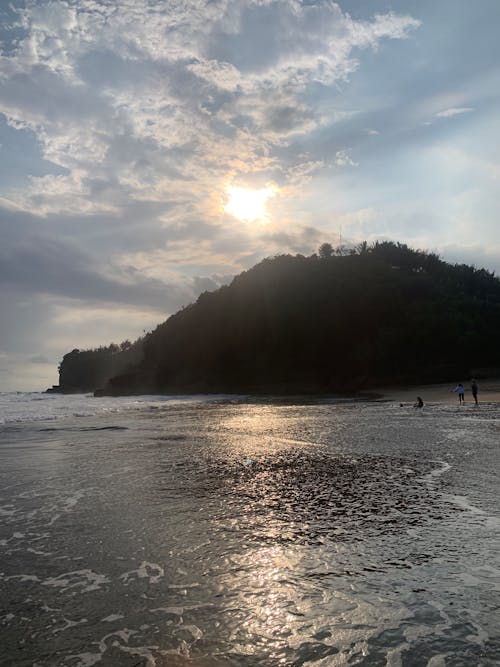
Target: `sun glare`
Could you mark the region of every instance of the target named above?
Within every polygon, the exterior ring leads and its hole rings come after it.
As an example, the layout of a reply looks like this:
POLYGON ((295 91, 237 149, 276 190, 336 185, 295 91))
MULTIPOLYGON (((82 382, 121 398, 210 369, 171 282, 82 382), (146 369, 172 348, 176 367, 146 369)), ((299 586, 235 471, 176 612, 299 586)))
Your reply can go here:
POLYGON ((223 210, 244 222, 250 222, 259 221, 263 222, 267 221, 268 217, 266 206, 268 199, 274 196, 275 192, 273 188, 253 189, 231 186, 227 190, 228 198, 223 210))

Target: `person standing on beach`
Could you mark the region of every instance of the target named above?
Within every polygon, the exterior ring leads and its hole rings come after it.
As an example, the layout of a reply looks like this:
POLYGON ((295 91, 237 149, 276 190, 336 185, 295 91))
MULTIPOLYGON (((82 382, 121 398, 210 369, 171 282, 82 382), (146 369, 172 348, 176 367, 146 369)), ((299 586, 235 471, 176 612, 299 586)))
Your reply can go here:
POLYGON ((478 386, 477 382, 474 378, 472 379, 471 380, 471 387, 472 395, 474 399, 476 405, 478 405, 478 386))
POLYGON ((462 383, 459 383, 455 389, 453 391, 457 393, 458 394, 459 404, 461 404, 465 402, 465 396, 464 398, 465 391, 464 387, 462 383))

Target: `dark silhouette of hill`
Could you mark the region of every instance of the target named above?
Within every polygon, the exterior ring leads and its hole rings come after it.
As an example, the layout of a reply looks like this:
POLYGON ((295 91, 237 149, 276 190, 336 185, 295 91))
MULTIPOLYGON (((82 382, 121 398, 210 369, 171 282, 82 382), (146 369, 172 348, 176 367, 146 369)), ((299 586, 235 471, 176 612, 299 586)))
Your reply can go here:
MULTIPOLYGON (((312 392, 350 393, 377 385, 457 380, 483 368, 500 368, 500 280, 491 272, 465 265, 449 265, 436 255, 391 242, 378 242, 370 246, 365 243, 350 251, 334 250, 330 244, 323 244, 317 256, 282 255, 267 259, 235 278, 230 285, 202 294, 195 303, 174 314, 143 339, 143 360, 96 388, 107 394, 224 392, 258 392, 281 393, 312 392)), ((67 354, 61 365, 61 384, 65 383, 67 360, 67 354)))
POLYGON ((59 367, 59 385, 47 390, 48 392, 61 393, 70 393, 93 392, 98 388, 106 385, 112 377, 123 373, 138 366, 144 356, 142 346, 143 340, 142 338, 132 343, 126 339, 119 345, 112 343, 107 346, 102 346, 96 349, 84 350, 74 349, 65 355, 59 367))

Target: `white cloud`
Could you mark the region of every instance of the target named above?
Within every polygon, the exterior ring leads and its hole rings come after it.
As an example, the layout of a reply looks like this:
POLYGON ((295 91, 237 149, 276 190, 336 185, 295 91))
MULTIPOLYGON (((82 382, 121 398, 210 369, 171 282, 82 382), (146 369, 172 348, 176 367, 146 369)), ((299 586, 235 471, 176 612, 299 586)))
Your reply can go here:
POLYGON ((358 166, 358 163, 354 162, 351 157, 349 150, 341 150, 336 152, 335 163, 338 166, 358 166))
POLYGON ((180 1, 174 2, 126 1, 116 4, 83 0, 77 3, 61 0, 43 3, 30 0, 20 14, 26 35, 13 55, 2 58, 5 66, 0 89, 0 108, 14 126, 31 128, 36 134, 47 159, 70 170, 68 176, 33 181, 31 200, 21 193, 11 198, 29 209, 82 211, 88 214, 121 205, 115 191, 112 202, 91 197, 83 182, 91 177, 112 180, 124 189, 123 196, 142 198, 148 189, 155 190, 155 197, 165 199, 184 191, 183 181, 195 182, 200 192, 213 188, 213 179, 249 164, 251 170, 267 169, 270 160, 262 160, 261 149, 281 145, 291 134, 311 132, 323 119, 298 97, 310 81, 329 84, 350 74, 357 66, 353 53, 356 49, 375 48, 382 39, 403 38, 420 24, 413 18, 393 15, 377 16, 371 21, 355 21, 331 1, 307 6, 294 0, 264 3, 251 1, 219 2, 180 1))
POLYGON ((462 114, 467 113, 474 111, 473 107, 452 107, 436 113, 436 117, 441 118, 447 118, 462 114))
MULTIPOLYGON (((223 192, 232 183, 257 187, 276 182, 292 204, 303 201, 302 190, 316 175, 333 167, 336 174, 355 165, 344 141, 325 156, 306 144, 320 131, 347 122, 357 114, 337 103, 335 87, 359 69, 363 51, 376 50, 383 41, 406 38, 420 23, 409 16, 379 15, 370 20, 355 20, 330 0, 307 3, 289 0, 28 0, 17 11, 22 35, 0 54, 0 109, 10 127, 29 135, 48 167, 38 172, 25 165, 21 184, 3 188, 0 203, 2 277, 10 292, 3 306, 14 315, 19 298, 33 297, 32 315, 24 308, 15 327, 10 316, 4 323, 6 333, 23 330, 22 345, 32 348, 28 357, 56 358, 70 347, 107 342, 119 328, 127 338, 141 318, 149 323, 193 300, 201 289, 217 285, 272 252, 312 252, 325 237, 300 205, 292 212, 278 196, 270 205, 276 217, 266 228, 243 226, 222 212, 223 192), (34 347, 36 339, 48 340, 43 350, 34 347), (44 308, 44 299, 55 299, 59 305, 44 308), (318 89, 324 93, 321 102, 314 95, 318 89)), ((9 346, 18 355, 22 337, 11 335, 9 346)))
POLYGON ((326 167, 326 162, 322 160, 314 160, 311 156, 303 155, 301 161, 297 160, 296 164, 287 169, 286 180, 292 186, 304 185, 306 183, 312 180, 314 174, 326 167))

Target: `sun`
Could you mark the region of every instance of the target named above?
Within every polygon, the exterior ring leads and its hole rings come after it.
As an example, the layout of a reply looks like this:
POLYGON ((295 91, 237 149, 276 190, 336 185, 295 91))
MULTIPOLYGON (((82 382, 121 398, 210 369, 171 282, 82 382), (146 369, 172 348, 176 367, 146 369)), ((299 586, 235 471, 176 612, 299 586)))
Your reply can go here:
POLYGON ((227 190, 227 201, 224 207, 224 211, 232 215, 243 222, 253 222, 258 221, 265 222, 269 219, 266 209, 266 204, 268 200, 275 195, 275 190, 271 187, 260 189, 253 189, 231 186, 227 190))

